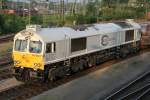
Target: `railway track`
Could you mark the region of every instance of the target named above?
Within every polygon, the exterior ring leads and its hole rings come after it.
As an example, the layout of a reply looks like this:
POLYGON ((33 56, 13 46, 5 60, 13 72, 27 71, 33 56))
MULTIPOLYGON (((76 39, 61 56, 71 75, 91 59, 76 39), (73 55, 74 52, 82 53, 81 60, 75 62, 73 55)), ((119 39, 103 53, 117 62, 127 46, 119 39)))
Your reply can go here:
POLYGON ((14 77, 13 76, 13 74, 11 68, 12 65, 8 64, 4 66, 0 66, 0 81, 6 79, 14 77))
POLYGON ((11 66, 12 62, 12 60, 10 56, 10 54, 4 56, 2 57, 1 55, 0 62, 0 81, 6 79, 14 77, 13 76, 13 74, 11 68, 12 64, 11 66))
POLYGON ((126 85, 122 88, 109 96, 104 100, 147 100, 142 98, 146 98, 144 97, 149 96, 150 99, 150 95, 147 94, 150 93, 150 71, 146 73, 145 73, 141 76, 136 79, 130 83, 126 85))
POLYGON ((142 98, 146 98, 144 97, 149 96, 148 93, 150 93, 150 71, 146 73, 139 77, 135 80, 125 86, 116 92, 106 98, 105 100, 147 100, 142 98))
MULTIPOLYGON (((0 92, 0 98, 3 100, 24 100, 40 94, 45 91, 49 90, 66 83, 72 80, 76 79, 80 77, 88 74, 97 70, 102 69, 106 67, 110 67, 108 66, 122 61, 126 59, 114 60, 116 59, 112 60, 111 60, 100 65, 100 67, 98 66, 93 67, 86 70, 80 72, 73 75, 64 77, 63 79, 59 79, 59 80, 53 83, 47 82, 49 83, 42 83, 40 79, 40 81, 38 80, 34 80, 24 84, 14 87, 2 92, 0 92)), ((144 53, 150 51, 150 49, 146 49, 135 55, 130 55, 127 59, 144 53)), ((149 84, 148 86, 150 87, 149 84)), ((110 100, 109 98, 108 100, 110 100)), ((150 73, 149 74, 150 76, 150 73)))
POLYGON ((13 76, 12 72, 10 68, 2 70, 0 70, 0 81, 6 79, 14 77, 13 76))
POLYGON ((0 43, 8 42, 9 41, 13 41, 14 34, 10 34, 12 35, 1 36, 0 39, 0 43))
POLYGON ((0 67, 2 67, 6 65, 8 65, 12 63, 12 60, 5 59, 1 59, 3 60, 0 60, 0 67))
POLYGON ((12 59, 11 54, 9 51, 7 54, 4 54, 0 55, 0 67, 3 66, 5 66, 12 63, 12 59))

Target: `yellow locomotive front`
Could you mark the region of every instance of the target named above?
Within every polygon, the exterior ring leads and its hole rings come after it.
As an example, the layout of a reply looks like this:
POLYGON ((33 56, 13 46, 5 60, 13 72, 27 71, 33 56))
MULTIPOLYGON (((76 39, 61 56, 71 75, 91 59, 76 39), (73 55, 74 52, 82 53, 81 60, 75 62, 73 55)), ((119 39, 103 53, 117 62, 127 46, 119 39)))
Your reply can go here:
POLYGON ((32 30, 24 30, 20 32, 14 37, 13 53, 14 67, 14 73, 17 79, 27 80, 28 79, 32 76, 41 76, 44 69, 44 60, 43 56, 44 52, 44 44, 41 38, 32 30))

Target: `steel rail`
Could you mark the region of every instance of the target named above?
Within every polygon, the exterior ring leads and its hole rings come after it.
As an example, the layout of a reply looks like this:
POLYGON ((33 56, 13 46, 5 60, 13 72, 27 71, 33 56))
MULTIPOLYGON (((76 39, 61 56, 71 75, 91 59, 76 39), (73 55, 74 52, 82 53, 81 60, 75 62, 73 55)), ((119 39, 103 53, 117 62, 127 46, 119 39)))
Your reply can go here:
POLYGON ((114 93, 104 99, 105 100, 113 100, 110 98, 113 98, 123 91, 124 90, 126 89, 137 82, 138 81, 149 75, 150 75, 150 71, 149 71, 145 73, 134 80, 120 89, 114 93))
POLYGON ((150 88, 148 89, 137 98, 136 100, 142 100, 140 99, 144 98, 144 96, 145 96, 150 92, 150 88))
POLYGON ((141 87, 138 89, 137 89, 134 91, 128 94, 121 98, 119 99, 122 100, 131 100, 132 98, 136 98, 136 99, 140 97, 142 93, 143 93, 150 88, 150 83, 148 84, 144 85, 146 86, 141 87))

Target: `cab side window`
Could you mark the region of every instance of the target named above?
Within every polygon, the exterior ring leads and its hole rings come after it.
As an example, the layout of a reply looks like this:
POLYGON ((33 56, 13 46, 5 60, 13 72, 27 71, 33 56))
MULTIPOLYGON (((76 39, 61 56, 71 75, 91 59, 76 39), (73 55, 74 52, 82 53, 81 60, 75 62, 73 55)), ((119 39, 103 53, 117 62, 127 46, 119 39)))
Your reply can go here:
POLYGON ((54 42, 52 43, 47 43, 46 46, 46 53, 55 53, 56 51, 56 43, 54 42))

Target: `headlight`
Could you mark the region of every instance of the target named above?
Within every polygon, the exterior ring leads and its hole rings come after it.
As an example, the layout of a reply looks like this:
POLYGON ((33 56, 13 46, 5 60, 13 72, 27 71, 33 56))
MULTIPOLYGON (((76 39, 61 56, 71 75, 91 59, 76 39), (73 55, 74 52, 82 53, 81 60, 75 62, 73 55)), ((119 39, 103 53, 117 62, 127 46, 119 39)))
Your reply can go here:
POLYGON ((17 65, 21 62, 19 61, 14 61, 14 64, 17 65))
POLYGON ((42 65, 39 63, 34 63, 35 68, 36 67, 40 67, 42 65))

